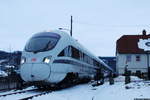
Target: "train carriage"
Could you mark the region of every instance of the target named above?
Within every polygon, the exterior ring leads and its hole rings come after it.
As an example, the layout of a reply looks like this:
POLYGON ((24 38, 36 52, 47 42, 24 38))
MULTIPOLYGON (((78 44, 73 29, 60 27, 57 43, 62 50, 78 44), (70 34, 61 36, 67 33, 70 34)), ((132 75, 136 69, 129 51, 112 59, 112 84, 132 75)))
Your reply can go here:
POLYGON ((20 73, 23 80, 28 83, 37 83, 41 85, 47 85, 51 86, 52 85, 57 84, 67 79, 67 81, 73 81, 78 79, 82 80, 87 79, 92 79, 96 77, 101 73, 106 73, 113 72, 113 70, 101 60, 97 57, 95 56, 86 49, 70 36, 66 32, 58 30, 53 30, 55 31, 45 32, 41 32, 36 34, 32 36, 26 44, 26 45, 22 54, 21 63, 20 73))

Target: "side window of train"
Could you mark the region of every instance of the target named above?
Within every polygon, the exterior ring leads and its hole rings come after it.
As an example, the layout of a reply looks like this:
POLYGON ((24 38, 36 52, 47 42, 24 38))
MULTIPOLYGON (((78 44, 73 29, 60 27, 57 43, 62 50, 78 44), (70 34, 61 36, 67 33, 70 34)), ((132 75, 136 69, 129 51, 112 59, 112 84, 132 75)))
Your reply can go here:
POLYGON ((79 59, 80 57, 79 50, 73 47, 71 48, 72 52, 72 58, 79 59))
POLYGON ((84 54, 81 52, 79 52, 80 57, 80 61, 84 61, 84 54))
POLYGON ((71 46, 69 46, 67 47, 60 52, 58 56, 60 56, 71 57, 72 53, 71 50, 72 50, 71 46))
POLYGON ((88 63, 88 57, 85 53, 84 56, 84 62, 88 63))
POLYGON ((62 50, 59 54, 58 56, 61 57, 59 56, 64 56, 64 50, 62 50))
POLYGON ((68 55, 66 56, 71 57, 72 55, 72 47, 70 46, 68 46, 68 55))
POLYGON ((96 66, 99 66, 99 64, 96 60, 96 66))
POLYGON ((94 66, 97 66, 97 62, 98 61, 94 60, 94 66))
POLYGON ((92 64, 94 67, 94 59, 92 59, 92 64))
POLYGON ((64 50, 64 56, 67 57, 69 56, 69 47, 66 47, 64 50))
POLYGON ((87 63, 90 64, 90 58, 91 57, 87 56, 87 63))

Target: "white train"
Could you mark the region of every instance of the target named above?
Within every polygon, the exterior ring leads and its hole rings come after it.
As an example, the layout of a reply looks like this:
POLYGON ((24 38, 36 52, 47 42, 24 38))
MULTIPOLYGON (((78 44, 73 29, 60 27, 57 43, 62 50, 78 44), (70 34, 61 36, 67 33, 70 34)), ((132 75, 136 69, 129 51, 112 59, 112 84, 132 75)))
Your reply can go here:
POLYGON ((113 72, 113 70, 97 57, 92 54, 82 46, 74 39, 65 32, 58 30, 53 30, 55 31, 37 33, 30 38, 25 47, 23 52, 22 53, 21 63, 20 72, 21 77, 25 82, 35 84, 33 85, 42 86, 47 85, 51 86, 59 83, 64 81, 72 81, 86 79, 92 79, 96 77, 102 73, 106 73, 113 72))

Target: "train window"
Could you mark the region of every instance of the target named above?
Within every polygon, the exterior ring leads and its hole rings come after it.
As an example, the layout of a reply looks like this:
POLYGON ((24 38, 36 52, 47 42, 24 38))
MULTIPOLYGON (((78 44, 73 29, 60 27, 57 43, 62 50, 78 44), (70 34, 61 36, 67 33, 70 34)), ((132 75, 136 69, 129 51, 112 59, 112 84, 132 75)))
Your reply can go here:
POLYGON ((72 55, 71 50, 71 46, 66 47, 64 50, 62 50, 58 56, 62 56, 71 57, 71 53, 72 55))
POLYGON ((95 60, 94 61, 94 66, 100 66, 99 62, 95 60))
POLYGON ((83 52, 82 57, 82 61, 86 62, 85 61, 85 54, 83 52))
POLYGON ((90 58, 91 57, 87 56, 87 63, 90 64, 90 58))
POLYGON ((72 50, 71 46, 68 46, 65 50, 65 56, 71 57, 72 53, 71 50, 72 50))
POLYGON ((64 56, 64 50, 62 50, 58 56, 64 56))
POLYGON ((72 49, 72 57, 76 59, 79 59, 80 57, 79 50, 73 47, 72 47, 71 51, 72 49))
POLYGON ((96 61, 94 60, 93 64, 94 62, 94 66, 96 66, 96 61))
POLYGON ((58 37, 43 36, 39 36, 37 37, 32 37, 26 45, 25 47, 25 51, 32 52, 40 52, 47 51, 53 49, 56 45, 59 39, 58 37))
POLYGON ((72 46, 69 46, 67 47, 63 50, 60 52, 58 56, 72 57, 73 58, 77 59, 81 61, 85 61, 83 62, 96 66, 100 66, 99 63, 98 61, 97 63, 97 61, 93 59, 89 56, 77 49, 72 46))
POLYGON ((83 59, 84 57, 84 62, 89 63, 87 64, 91 64, 91 59, 88 55, 84 54, 83 59))
POLYGON ((96 66, 99 66, 99 64, 96 60, 96 66))
POLYGON ((84 61, 84 54, 81 52, 79 52, 80 56, 80 61, 84 61))
POLYGON ((88 63, 88 57, 85 53, 84 56, 84 62, 88 63))

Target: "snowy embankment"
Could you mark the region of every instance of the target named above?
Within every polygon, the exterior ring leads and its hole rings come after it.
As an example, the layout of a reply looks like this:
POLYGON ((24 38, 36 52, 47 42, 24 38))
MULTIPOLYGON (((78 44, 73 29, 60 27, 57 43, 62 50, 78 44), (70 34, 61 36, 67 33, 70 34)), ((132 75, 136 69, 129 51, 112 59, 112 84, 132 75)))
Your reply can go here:
POLYGON ((136 78, 138 77, 131 77, 132 82, 129 84, 125 85, 124 82, 124 77, 122 76, 119 77, 115 79, 115 84, 113 85, 109 85, 109 83, 107 82, 103 85, 95 87, 92 87, 91 84, 84 84, 72 87, 72 88, 65 89, 63 90, 55 91, 49 94, 35 98, 32 99, 37 100, 134 100, 136 98, 146 98, 150 99, 150 81, 141 81, 143 80, 136 78))

